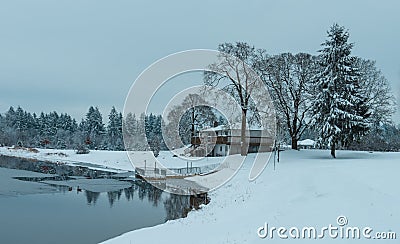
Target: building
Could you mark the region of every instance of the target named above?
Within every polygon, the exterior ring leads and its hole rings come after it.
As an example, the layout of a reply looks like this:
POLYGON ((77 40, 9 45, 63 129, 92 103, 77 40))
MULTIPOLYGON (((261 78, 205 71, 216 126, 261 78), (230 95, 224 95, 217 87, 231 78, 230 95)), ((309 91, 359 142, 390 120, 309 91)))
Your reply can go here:
MULTIPOLYGON (((214 127, 202 130, 198 132, 195 136, 191 138, 191 146, 185 150, 185 154, 189 154, 193 156, 224 156, 241 153, 241 132, 240 125, 230 128, 224 125, 214 127)), ((248 152, 251 153, 271 151, 273 146, 273 138, 266 135, 266 131, 261 128, 250 128, 246 134, 246 145, 248 141, 248 152)))
POLYGON ((316 145, 315 141, 314 141, 310 139, 306 139, 301 141, 300 142, 299 140, 297 144, 299 149, 315 149, 315 145, 316 145))

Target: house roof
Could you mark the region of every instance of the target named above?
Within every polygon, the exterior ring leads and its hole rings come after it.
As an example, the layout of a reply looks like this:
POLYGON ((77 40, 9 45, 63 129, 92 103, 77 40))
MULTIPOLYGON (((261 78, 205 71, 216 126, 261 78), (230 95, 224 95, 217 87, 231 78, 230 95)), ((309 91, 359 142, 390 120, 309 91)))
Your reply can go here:
POLYGON ((229 129, 227 126, 223 125, 219 125, 219 126, 209 128, 201 130, 204 131, 221 131, 229 129))
MULTIPOLYGON (((231 124, 231 126, 225 125, 220 125, 218 126, 205 129, 201 130, 206 132, 209 131, 223 131, 231 129, 241 129, 241 123, 233 123, 235 124, 231 124)), ((249 128, 249 130, 262 130, 264 129, 260 126, 256 125, 250 125, 249 128)))

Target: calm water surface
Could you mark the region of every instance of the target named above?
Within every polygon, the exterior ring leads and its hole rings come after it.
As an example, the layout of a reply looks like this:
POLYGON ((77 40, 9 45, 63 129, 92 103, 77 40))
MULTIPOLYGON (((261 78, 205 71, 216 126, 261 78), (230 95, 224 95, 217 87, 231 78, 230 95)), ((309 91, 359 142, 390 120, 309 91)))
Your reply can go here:
POLYGON ((4 157, 0 157, 0 243, 97 243, 111 238, 132 230, 155 225, 163 223, 168 220, 183 217, 190 207, 189 197, 168 194, 140 180, 136 180, 120 177, 114 178, 107 173, 81 168, 78 173, 66 166, 55 166, 40 162, 27 162, 23 160, 4 157), (49 176, 49 170, 53 173, 67 173, 58 178, 53 174, 49 176))

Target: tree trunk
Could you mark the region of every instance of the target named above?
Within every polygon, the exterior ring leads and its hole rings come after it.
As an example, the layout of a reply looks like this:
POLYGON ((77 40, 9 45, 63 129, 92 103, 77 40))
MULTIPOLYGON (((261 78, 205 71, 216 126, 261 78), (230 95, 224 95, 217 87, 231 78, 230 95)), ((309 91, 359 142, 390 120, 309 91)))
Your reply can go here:
POLYGON ((291 142, 292 140, 291 146, 293 150, 298 150, 298 144, 297 146, 298 140, 298 139, 294 137, 292 137, 291 142))
POLYGON ((331 148, 331 156, 334 158, 336 158, 335 149, 336 149, 335 146, 336 146, 334 141, 333 143, 332 141, 331 148))
POLYGON ((242 114, 241 129, 241 155, 243 156, 247 156, 248 150, 248 146, 246 142, 246 116, 247 110, 242 110, 242 114))
POLYGON ((193 107, 192 109, 191 128, 191 135, 190 142, 191 140, 195 135, 195 111, 193 107))

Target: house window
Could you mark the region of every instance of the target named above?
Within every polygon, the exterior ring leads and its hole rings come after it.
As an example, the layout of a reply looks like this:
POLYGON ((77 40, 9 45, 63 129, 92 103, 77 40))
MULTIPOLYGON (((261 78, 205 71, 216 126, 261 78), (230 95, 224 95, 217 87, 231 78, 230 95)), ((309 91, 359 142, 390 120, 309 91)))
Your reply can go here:
POLYGON ((220 146, 220 150, 222 153, 222 146, 220 146))

